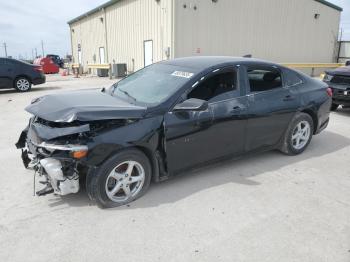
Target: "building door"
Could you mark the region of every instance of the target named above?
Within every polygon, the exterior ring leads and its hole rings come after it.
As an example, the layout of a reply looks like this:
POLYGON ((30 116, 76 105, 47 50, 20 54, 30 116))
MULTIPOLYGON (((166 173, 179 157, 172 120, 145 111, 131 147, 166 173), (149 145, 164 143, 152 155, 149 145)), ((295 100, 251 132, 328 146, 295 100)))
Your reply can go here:
POLYGON ((104 47, 100 47, 99 50, 100 64, 105 64, 105 51, 104 47))
POLYGON ((153 40, 147 40, 149 41, 144 41, 144 65, 145 67, 149 65, 153 64, 153 40))

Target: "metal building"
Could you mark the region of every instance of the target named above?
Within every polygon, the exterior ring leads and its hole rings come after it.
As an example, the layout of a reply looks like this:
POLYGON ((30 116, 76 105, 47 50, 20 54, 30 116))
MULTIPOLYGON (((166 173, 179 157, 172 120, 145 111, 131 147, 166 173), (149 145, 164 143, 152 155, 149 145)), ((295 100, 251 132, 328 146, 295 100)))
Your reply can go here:
POLYGON ((170 58, 197 55, 220 55, 239 56, 251 54, 255 57, 279 62, 322 63, 334 62, 337 56, 337 45, 341 8, 323 0, 192 0, 112 0, 68 22, 70 27, 72 52, 75 63, 80 63, 85 67, 89 64, 120 63, 126 63, 129 71, 135 71, 154 62, 170 58))

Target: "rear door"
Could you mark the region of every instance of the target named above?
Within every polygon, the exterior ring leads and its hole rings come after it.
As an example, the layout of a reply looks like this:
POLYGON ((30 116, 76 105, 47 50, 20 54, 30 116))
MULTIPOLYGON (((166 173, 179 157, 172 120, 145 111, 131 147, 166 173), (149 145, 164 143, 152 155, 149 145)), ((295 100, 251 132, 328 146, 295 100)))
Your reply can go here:
POLYGON ((260 148, 274 146, 279 142, 288 126, 298 107, 298 96, 290 89, 285 87, 284 84, 283 74, 279 67, 262 65, 246 66, 246 78, 249 89, 247 97, 248 97, 248 111, 249 117, 247 125, 246 151, 251 151, 260 148))
POLYGON ((207 110, 199 112, 170 112, 165 115, 165 130, 167 162, 169 171, 172 173, 225 156, 239 154, 244 151, 245 132, 246 122, 246 97, 240 96, 240 87, 237 80, 238 76, 238 69, 233 67, 218 69, 196 83, 193 90, 187 94, 184 99, 195 98, 208 101, 209 105, 207 110))

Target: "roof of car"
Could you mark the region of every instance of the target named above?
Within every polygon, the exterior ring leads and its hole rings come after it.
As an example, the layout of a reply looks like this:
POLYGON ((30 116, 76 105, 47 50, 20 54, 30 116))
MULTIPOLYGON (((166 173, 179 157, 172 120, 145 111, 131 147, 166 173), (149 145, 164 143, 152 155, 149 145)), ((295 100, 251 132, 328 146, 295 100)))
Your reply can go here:
POLYGON ((187 57, 174 59, 170 60, 166 60, 159 63, 173 65, 182 67, 191 68, 202 70, 206 69, 207 68, 213 67, 224 64, 233 63, 263 63, 272 65, 276 65, 272 63, 267 61, 251 58, 236 57, 222 56, 197 56, 193 57, 187 57))
POLYGON ((343 66, 345 67, 340 67, 336 69, 331 70, 327 70, 326 73, 333 75, 341 75, 350 76, 350 66, 343 66))

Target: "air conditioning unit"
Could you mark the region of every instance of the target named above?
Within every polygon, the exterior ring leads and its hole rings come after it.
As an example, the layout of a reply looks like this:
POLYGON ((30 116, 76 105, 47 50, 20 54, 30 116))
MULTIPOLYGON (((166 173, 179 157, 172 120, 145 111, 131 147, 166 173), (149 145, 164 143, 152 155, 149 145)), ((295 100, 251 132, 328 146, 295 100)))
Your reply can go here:
POLYGON ((126 76, 127 74, 127 64, 113 64, 113 69, 114 77, 117 78, 121 78, 126 76))

